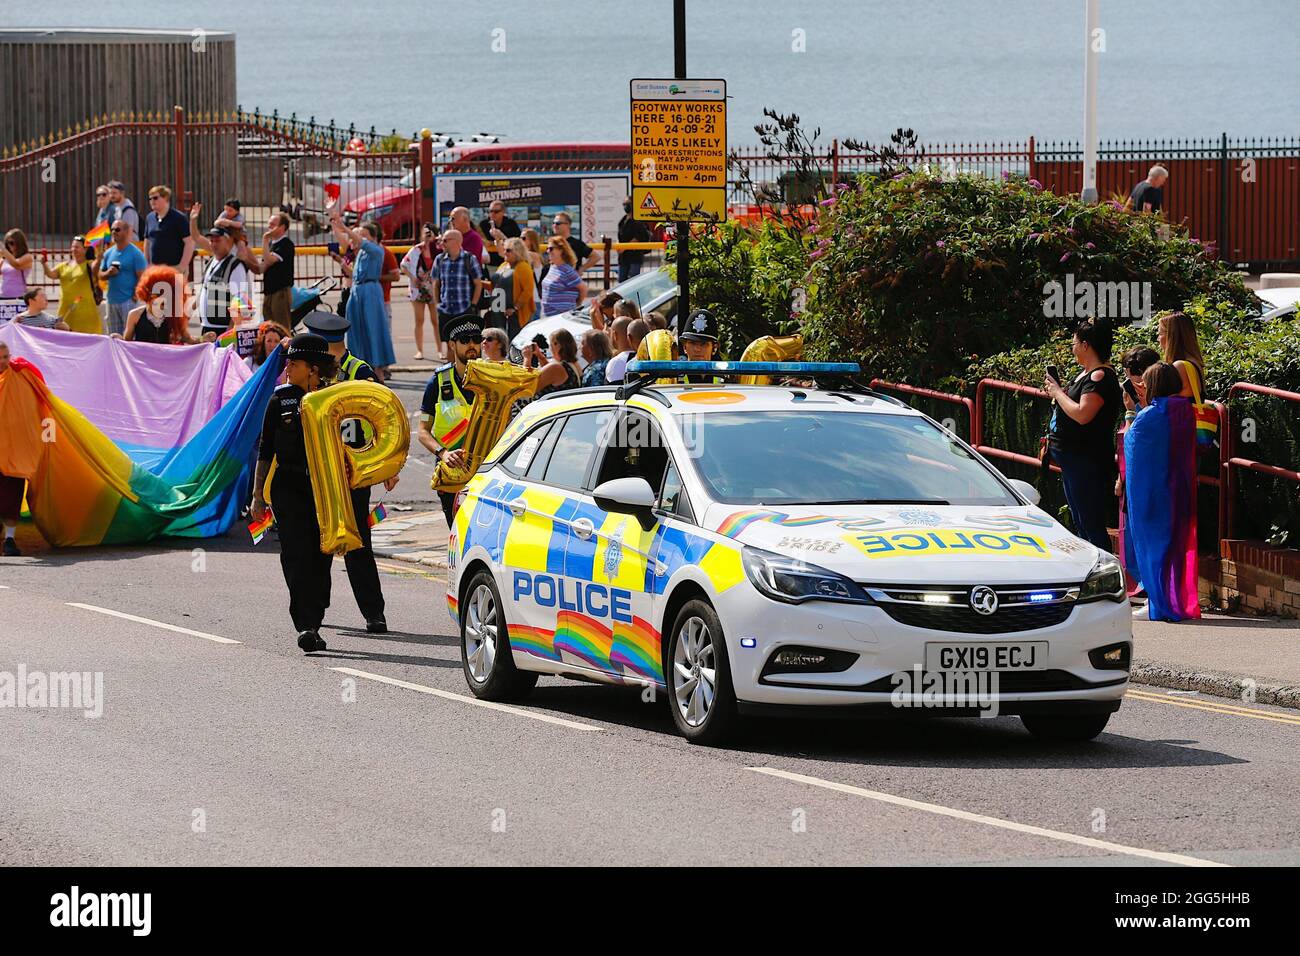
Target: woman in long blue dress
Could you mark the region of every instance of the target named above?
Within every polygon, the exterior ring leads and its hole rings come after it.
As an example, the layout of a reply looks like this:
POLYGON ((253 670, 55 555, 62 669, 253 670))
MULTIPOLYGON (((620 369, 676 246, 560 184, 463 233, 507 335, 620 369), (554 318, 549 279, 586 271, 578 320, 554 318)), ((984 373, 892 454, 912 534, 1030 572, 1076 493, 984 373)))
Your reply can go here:
POLYGON ((346 244, 356 251, 356 258, 352 268, 352 286, 345 313, 351 325, 347 335, 347 349, 376 370, 396 364, 391 332, 379 278, 385 254, 368 222, 355 229, 348 229, 340 220, 336 202, 332 201, 327 206, 334 232, 341 244, 346 244))

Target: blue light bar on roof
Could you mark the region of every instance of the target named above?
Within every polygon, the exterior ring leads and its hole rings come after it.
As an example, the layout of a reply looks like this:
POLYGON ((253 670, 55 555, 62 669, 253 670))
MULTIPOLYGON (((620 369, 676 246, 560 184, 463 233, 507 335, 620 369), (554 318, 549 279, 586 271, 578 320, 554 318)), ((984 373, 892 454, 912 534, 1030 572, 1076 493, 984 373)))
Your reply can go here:
POLYGON ((634 359, 628 363, 626 371, 647 376, 690 374, 735 375, 802 375, 825 374, 857 374, 861 371, 858 363, 804 362, 743 362, 649 361, 634 359))

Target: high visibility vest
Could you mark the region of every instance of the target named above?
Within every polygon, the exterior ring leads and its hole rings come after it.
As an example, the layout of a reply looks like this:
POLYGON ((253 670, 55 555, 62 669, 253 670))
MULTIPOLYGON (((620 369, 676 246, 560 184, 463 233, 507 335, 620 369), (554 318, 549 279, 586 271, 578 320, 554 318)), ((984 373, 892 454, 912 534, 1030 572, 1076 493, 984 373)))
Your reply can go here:
POLYGON ((454 373, 454 364, 448 364, 436 370, 437 398, 431 431, 433 436, 442 447, 449 450, 460 448, 463 444, 468 427, 471 403, 459 386, 454 373))
MULTIPOLYGON (((344 357, 338 364, 338 370, 331 384, 336 384, 340 382, 355 380, 361 369, 368 367, 368 364, 349 351, 345 351, 344 357)), ((348 425, 349 420, 359 422, 360 429, 350 443, 356 447, 361 448, 370 444, 374 437, 374 431, 370 423, 362 419, 349 419, 343 421, 343 433, 346 440, 349 436, 350 428, 357 427, 348 425)))
POLYGON ((368 364, 350 352, 345 352, 344 358, 339 364, 338 373, 336 377, 336 381, 348 380, 355 380, 358 372, 368 364))

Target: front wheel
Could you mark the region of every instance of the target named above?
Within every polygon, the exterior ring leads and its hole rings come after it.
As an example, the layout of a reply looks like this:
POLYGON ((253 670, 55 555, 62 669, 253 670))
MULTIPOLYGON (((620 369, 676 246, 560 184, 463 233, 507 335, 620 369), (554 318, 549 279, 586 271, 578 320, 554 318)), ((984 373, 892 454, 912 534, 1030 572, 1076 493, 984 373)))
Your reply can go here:
POLYGON ((738 719, 723 631, 716 612, 706 601, 696 599, 690 601, 681 609, 673 625, 668 653, 668 679, 672 716, 679 732, 692 744, 719 745, 733 733, 738 719))
POLYGON ((460 622, 463 673, 475 697, 492 701, 510 701, 522 699, 534 688, 538 677, 537 673, 520 671, 514 665, 501 601, 491 574, 484 569, 475 574, 466 590, 460 622))
POLYGON ((1102 733, 1108 722, 1110 714, 1074 715, 1030 714, 1021 715, 1022 723, 1031 734, 1041 739, 1060 742, 1085 742, 1093 739, 1102 733))

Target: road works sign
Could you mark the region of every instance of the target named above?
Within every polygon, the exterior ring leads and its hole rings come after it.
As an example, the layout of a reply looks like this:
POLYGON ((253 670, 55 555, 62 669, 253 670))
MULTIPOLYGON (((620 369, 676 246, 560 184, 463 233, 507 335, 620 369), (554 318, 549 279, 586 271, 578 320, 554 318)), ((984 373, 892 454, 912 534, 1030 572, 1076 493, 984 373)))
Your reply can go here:
POLYGON ((724 80, 669 79, 632 79, 631 84, 631 134, 634 218, 647 221, 724 219, 726 214, 726 85, 724 80))

